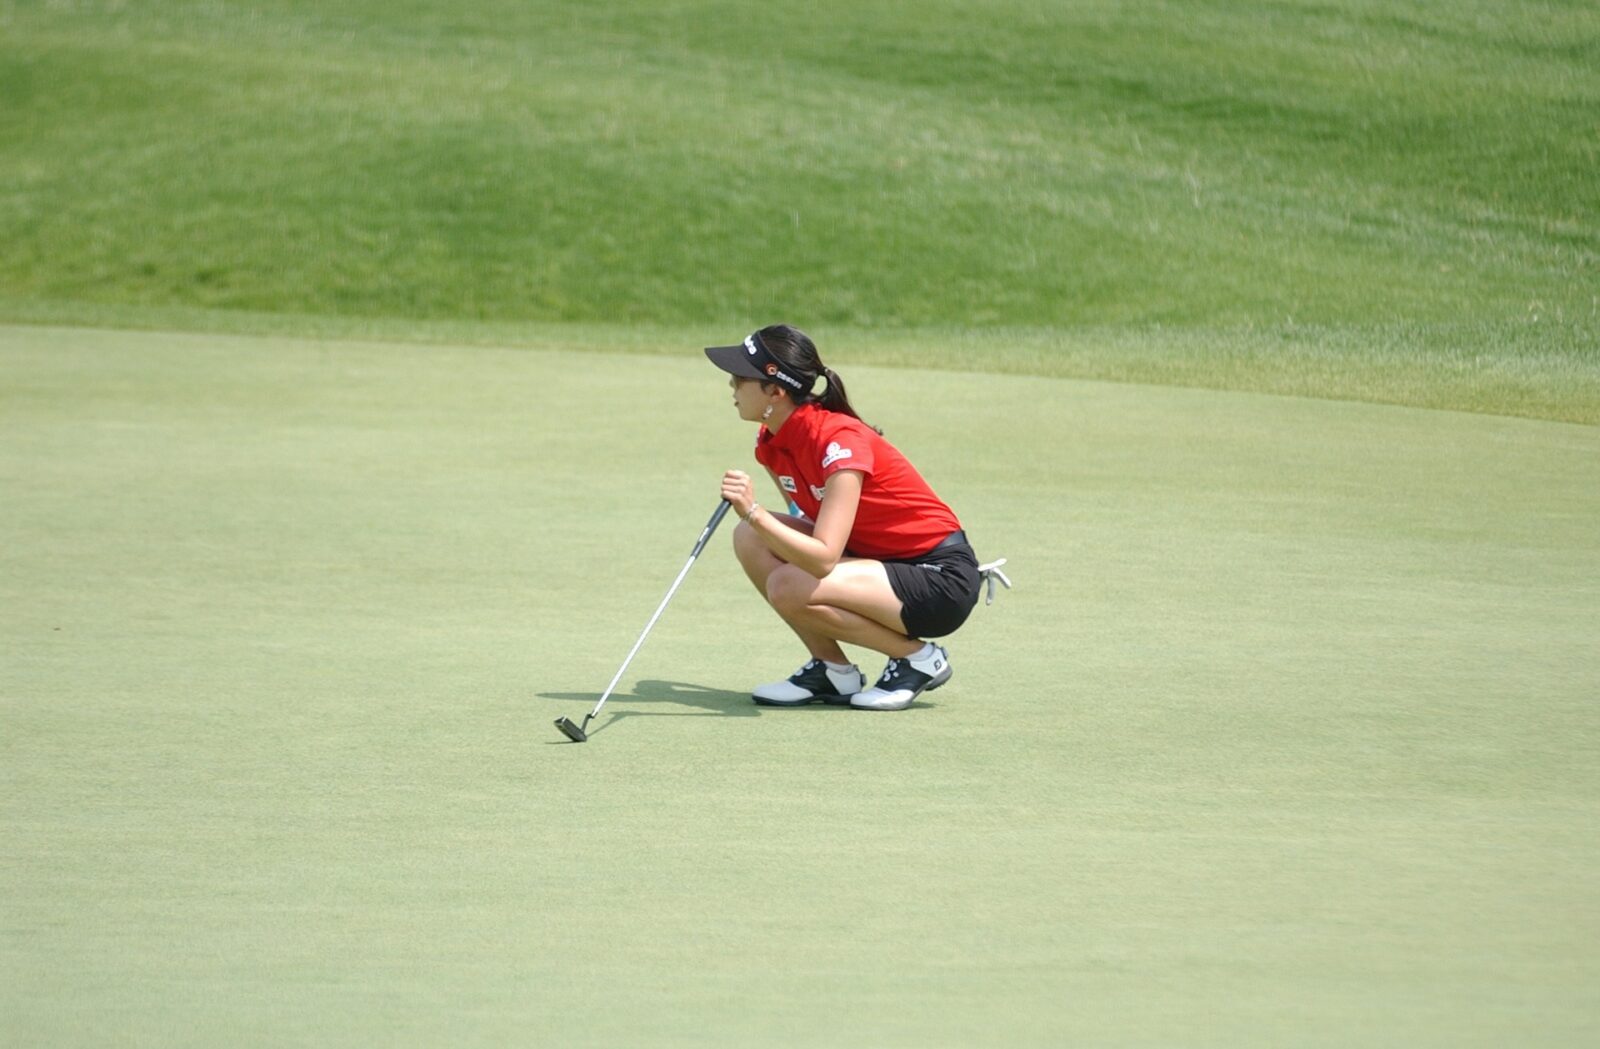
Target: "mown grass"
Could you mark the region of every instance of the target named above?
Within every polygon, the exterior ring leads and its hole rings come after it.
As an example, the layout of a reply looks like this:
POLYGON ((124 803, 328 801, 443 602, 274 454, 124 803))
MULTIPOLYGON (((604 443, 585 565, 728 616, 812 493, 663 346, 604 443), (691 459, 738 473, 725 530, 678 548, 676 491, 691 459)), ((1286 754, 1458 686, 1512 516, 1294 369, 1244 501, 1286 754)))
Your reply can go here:
POLYGON ((755 708, 745 691, 804 658, 738 570, 725 525, 693 568, 581 748, 563 742, 550 720, 590 709, 684 560, 728 466, 749 464, 750 433, 704 360, 460 347, 0 327, 0 885, 0 1040, 9 1045, 1094 1046, 1588 1046, 1600 1022, 1595 813, 1599 801, 1600 429, 1544 422, 1171 388, 855 367, 851 393, 952 503, 984 557, 1007 556, 1016 585, 948 640, 956 678, 903 714, 755 708))
MULTIPOLYGON (((333 320, 383 337, 405 323, 654 326, 700 334, 782 317, 821 331, 996 333, 965 342, 1013 368, 1006 331, 1044 331, 1028 351, 1045 372, 1283 388, 1300 362, 1268 347, 1310 347, 1319 361, 1300 384, 1325 393, 1518 412, 1595 382, 1600 246, 1600 15, 1584 3, 1150 3, 827 4, 791 10, 740 4, 340 3, 0 3, 0 319, 83 321, 114 315, 148 328, 175 314, 237 331, 251 312, 333 320), (1539 375, 1547 395, 1500 395, 1496 375, 1505 368, 1539 375), (1460 387, 1464 374, 1440 358, 1488 363, 1470 397, 1414 391, 1460 387)), ((920 339, 932 364, 965 367, 932 339, 920 339)))
MULTIPOLYGON (((1088 328, 916 329, 814 328, 827 360, 845 373, 864 363, 914 371, 960 371, 1094 379, 1359 401, 1595 424, 1600 422, 1600 359, 1578 332, 1551 327, 1399 324, 1387 326, 1290 327, 1271 330, 1108 326, 1088 328)), ((743 328, 647 324, 509 323, 376 319, 173 308, 85 307, 79 304, 36 303, 23 313, 33 324, 281 335, 297 337, 697 357, 704 341, 738 337, 743 328)))

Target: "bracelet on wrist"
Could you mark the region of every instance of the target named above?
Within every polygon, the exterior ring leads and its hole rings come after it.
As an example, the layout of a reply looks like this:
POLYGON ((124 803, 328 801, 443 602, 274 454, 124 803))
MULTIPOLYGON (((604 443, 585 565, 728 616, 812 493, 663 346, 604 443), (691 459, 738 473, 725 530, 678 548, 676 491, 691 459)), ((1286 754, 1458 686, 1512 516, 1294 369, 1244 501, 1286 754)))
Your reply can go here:
POLYGON ((753 503, 750 509, 744 516, 745 523, 749 524, 753 523, 752 520, 756 512, 761 508, 759 503, 753 503))

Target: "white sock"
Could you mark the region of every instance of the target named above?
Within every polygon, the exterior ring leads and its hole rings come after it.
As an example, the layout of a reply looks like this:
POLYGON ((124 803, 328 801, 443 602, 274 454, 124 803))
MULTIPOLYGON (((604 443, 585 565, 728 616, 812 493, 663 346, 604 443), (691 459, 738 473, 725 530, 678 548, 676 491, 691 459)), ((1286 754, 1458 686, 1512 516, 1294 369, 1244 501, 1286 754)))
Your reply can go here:
POLYGON ((907 657, 912 663, 925 662, 933 658, 937 651, 937 647, 931 642, 925 642, 922 648, 907 657))
POLYGON ((854 664, 846 663, 842 664, 824 661, 825 667, 837 673, 844 673, 852 671, 856 669, 854 664))

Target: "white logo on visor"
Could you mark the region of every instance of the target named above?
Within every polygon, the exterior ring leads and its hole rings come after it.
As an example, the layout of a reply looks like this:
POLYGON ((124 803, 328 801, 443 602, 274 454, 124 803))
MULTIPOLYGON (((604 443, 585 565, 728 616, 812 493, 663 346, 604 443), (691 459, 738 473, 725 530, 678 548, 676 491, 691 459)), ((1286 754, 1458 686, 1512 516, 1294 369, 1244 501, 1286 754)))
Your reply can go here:
POLYGON ((744 342, 748 355, 753 356, 758 352, 753 340, 751 337, 747 337, 744 342))
POLYGON ((825 456, 821 464, 824 469, 836 462, 853 456, 853 450, 842 448, 838 442, 832 442, 827 447, 825 456))

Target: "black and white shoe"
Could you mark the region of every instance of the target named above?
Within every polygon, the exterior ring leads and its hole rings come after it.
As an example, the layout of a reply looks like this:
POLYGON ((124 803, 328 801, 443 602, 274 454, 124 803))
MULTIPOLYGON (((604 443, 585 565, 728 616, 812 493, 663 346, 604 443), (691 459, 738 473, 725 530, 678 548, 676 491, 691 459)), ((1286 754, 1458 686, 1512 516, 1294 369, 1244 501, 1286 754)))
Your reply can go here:
POLYGON ((771 706, 799 706, 817 702, 845 705, 851 702, 851 697, 865 688, 866 680, 859 668, 853 665, 843 671, 833 670, 823 660, 812 659, 786 680, 760 686, 753 691, 752 698, 756 704, 771 706))
POLYGON ((856 709, 879 710, 887 711, 904 709, 910 706, 921 692, 939 688, 953 676, 947 653, 942 647, 934 645, 929 656, 890 660, 875 686, 852 697, 849 704, 856 709))

